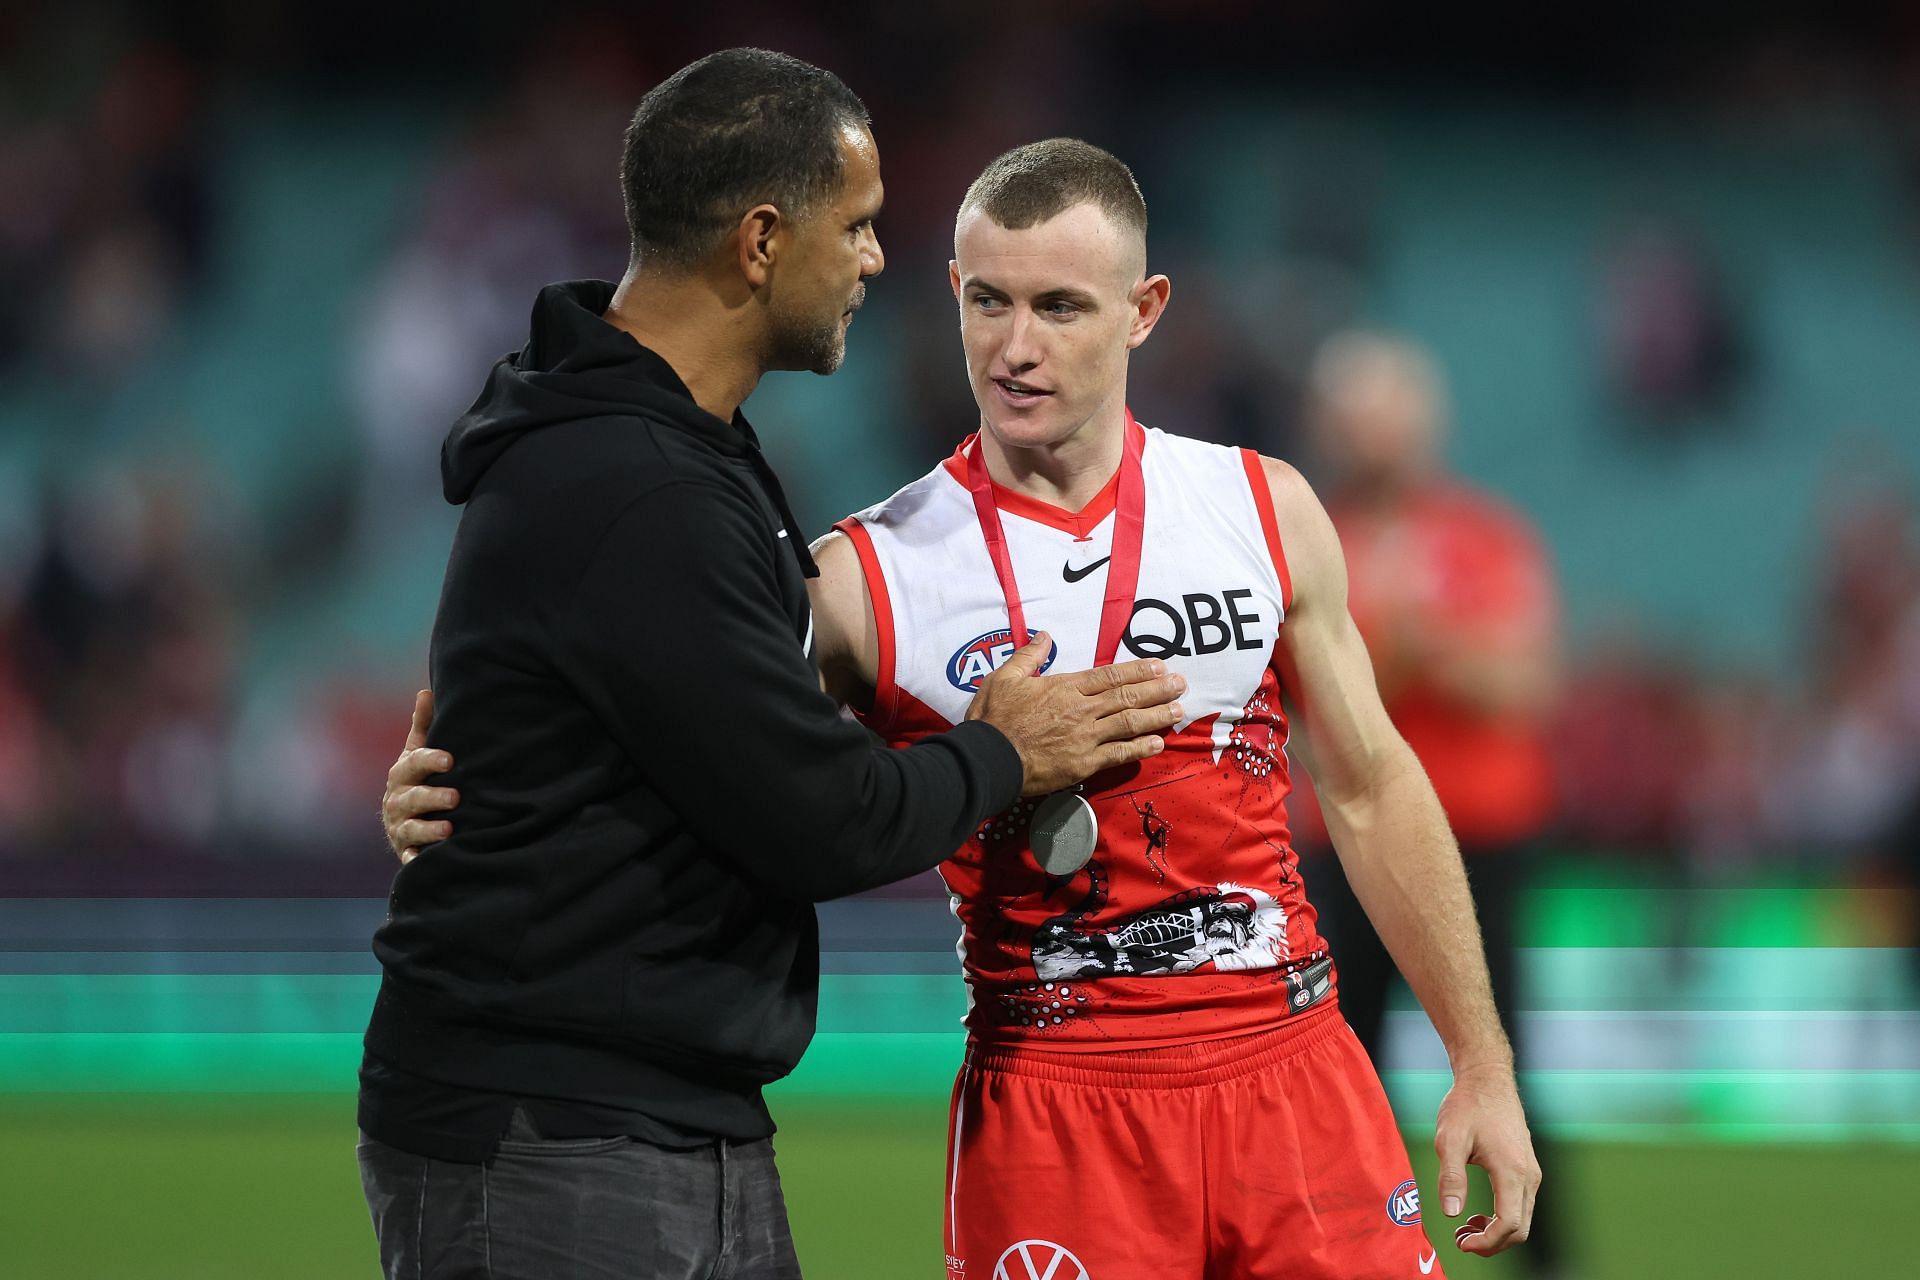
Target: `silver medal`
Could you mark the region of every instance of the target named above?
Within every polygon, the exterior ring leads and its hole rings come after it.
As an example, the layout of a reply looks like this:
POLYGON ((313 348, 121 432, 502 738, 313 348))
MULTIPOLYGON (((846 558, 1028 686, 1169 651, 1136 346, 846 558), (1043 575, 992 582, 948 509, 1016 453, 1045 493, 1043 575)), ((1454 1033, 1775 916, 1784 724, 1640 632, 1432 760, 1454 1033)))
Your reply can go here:
POLYGON ((1069 792, 1057 792, 1046 797, 1036 807, 1031 822, 1030 846, 1039 865, 1051 876, 1068 876, 1085 866, 1093 854, 1097 839, 1097 820, 1091 807, 1081 795, 1069 792))

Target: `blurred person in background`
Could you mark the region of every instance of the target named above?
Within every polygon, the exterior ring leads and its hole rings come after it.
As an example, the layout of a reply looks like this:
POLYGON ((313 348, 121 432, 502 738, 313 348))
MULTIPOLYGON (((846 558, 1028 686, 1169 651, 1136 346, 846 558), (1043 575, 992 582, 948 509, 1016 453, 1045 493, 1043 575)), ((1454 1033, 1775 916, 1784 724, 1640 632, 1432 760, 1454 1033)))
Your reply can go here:
POLYGON ((9 857, 28 841, 54 787, 44 762, 49 751, 40 703, 30 686, 22 648, 28 620, 22 606, 22 588, 39 554, 40 514, 25 486, 10 483, 11 476, 0 470, 0 861, 9 857))
POLYGON ((1814 608, 1809 610, 1811 683, 1780 798, 1783 835, 1797 847, 1819 850, 1842 861, 1858 882, 1903 884, 1905 905, 1892 905, 1892 930, 1906 945, 1920 979, 1920 794, 1920 545, 1914 500, 1906 485, 1888 482, 1883 471, 1859 477, 1830 493, 1814 608))
MULTIPOLYGON (((1387 712, 1425 769, 1460 843, 1480 921, 1498 1014, 1524 1063, 1517 1025, 1519 910, 1533 842, 1554 818, 1556 801, 1548 729, 1560 681, 1557 593, 1551 564, 1536 532, 1519 512, 1446 471, 1442 458, 1448 408, 1439 368, 1425 350, 1391 336, 1353 331, 1325 343, 1311 367, 1309 428, 1333 476, 1327 507, 1346 553, 1351 613, 1364 638, 1387 712)), ((1375 1062, 1380 1063, 1387 992, 1395 968, 1336 858, 1324 858, 1316 882, 1337 969, 1341 1008, 1375 1062)), ((1550 1190, 1539 1201, 1524 1264, 1537 1276, 1558 1275, 1561 1261, 1550 1190)), ((1544 1143, 1535 1136, 1542 1165, 1553 1163, 1544 1143)))
POLYGON ((214 474, 191 456, 142 466, 104 467, 69 480, 44 503, 46 526, 20 584, 20 617, 11 642, 34 718, 46 728, 37 741, 36 833, 42 841, 71 848, 129 842, 170 852, 208 842, 228 806, 223 763, 245 626, 238 596, 239 538, 223 516, 224 498, 214 474))
POLYGON ((438 450, 447 405, 464 401, 500 352, 514 349, 525 336, 525 299, 549 280, 586 278, 624 253, 627 231, 618 205, 605 199, 604 139, 622 129, 636 97, 648 86, 622 48, 589 30, 560 34, 518 74, 510 90, 446 157, 424 191, 420 222, 376 278, 364 302, 349 373, 365 447, 357 521, 360 544, 375 553, 444 513, 428 500, 439 493, 438 450))
POLYGON ((1814 609, 1809 612, 1812 680, 1801 738, 1803 755, 1794 773, 1807 787, 1796 799, 1793 838, 1819 846, 1855 851, 1874 848, 1901 822, 1920 779, 1920 556, 1911 533, 1915 522, 1910 498, 1895 489, 1877 487, 1834 502, 1827 521, 1814 609))
POLYGON ((31 72, 20 73, 21 90, 0 107, 0 283, 0 367, 38 359, 65 374, 107 387, 136 371, 178 320, 179 312, 206 280, 218 221, 218 175, 199 67, 177 50, 156 42, 137 44, 112 62, 80 108, 64 118, 23 109, 35 99, 31 72))
POLYGON ((1647 440, 1676 445, 1692 434, 1733 428, 1742 418, 1721 413, 1739 386, 1747 365, 1742 318, 1706 239, 1672 217, 1643 214, 1604 249, 1602 284, 1595 302, 1596 342, 1608 388, 1618 404, 1628 411, 1618 420, 1647 440))

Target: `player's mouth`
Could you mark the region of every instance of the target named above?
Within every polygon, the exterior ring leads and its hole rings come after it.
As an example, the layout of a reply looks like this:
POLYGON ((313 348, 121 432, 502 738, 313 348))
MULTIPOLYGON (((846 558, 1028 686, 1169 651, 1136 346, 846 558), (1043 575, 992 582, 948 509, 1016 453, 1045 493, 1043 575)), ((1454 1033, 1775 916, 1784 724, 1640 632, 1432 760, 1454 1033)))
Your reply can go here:
POLYGON ((1030 407, 1054 393, 1050 390, 1033 386, 1015 379, 1003 378, 991 379, 1004 402, 1016 407, 1030 407))

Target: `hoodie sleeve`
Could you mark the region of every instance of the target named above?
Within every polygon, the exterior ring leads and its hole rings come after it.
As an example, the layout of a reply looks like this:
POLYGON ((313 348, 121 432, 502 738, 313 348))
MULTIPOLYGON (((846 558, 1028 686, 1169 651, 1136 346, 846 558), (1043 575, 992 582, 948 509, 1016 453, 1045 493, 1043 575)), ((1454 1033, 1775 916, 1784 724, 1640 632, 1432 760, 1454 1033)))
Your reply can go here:
POLYGON ((609 528, 554 625, 563 667, 641 772, 669 801, 694 835, 749 876, 788 895, 820 902, 891 882, 935 866, 958 849, 984 819, 1018 798, 1023 767, 1005 735, 984 722, 967 722, 906 749, 888 749, 843 716, 825 693, 782 604, 774 556, 784 553, 741 497, 717 485, 683 481, 658 488, 631 504, 609 528))

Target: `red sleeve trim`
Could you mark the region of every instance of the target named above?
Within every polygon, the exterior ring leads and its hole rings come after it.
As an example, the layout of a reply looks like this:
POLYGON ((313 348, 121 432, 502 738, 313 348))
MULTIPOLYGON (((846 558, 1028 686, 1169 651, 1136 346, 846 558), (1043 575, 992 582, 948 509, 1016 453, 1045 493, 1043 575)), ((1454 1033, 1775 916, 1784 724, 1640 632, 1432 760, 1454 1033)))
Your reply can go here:
POLYGON ((895 634, 893 614, 884 576, 870 534, 856 518, 849 516, 836 523, 834 527, 848 536, 858 555, 873 610, 878 636, 878 663, 874 702, 871 713, 859 718, 878 732, 894 722, 897 714, 898 692, 895 680, 895 634))
POLYGON ((1275 507, 1261 457, 1253 449, 1241 448, 1242 458, 1272 561, 1280 584, 1283 615, 1291 610, 1292 590, 1290 575, 1278 531, 1275 507))

